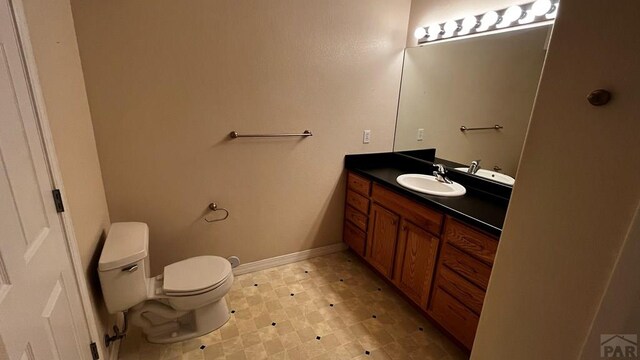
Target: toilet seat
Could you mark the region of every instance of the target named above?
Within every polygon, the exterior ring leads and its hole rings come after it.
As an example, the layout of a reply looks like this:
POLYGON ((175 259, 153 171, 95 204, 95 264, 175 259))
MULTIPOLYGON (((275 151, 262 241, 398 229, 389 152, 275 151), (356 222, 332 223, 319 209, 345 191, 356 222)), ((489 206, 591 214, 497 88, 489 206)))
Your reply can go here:
POLYGON ((229 278, 232 273, 231 265, 228 260, 217 256, 199 256, 177 262, 169 265, 164 268, 164 274, 163 291, 166 296, 190 296, 202 294, 213 290, 221 286, 229 278))

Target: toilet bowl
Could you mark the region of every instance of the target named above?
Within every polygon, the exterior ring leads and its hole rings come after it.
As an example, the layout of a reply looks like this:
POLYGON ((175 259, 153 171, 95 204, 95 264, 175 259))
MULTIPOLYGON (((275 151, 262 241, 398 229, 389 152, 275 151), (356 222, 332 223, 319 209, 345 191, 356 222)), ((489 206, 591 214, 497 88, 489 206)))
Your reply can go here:
POLYGON ((165 266, 163 274, 153 277, 149 277, 148 234, 148 226, 143 223, 112 223, 99 260, 99 277, 107 309, 111 314, 126 310, 128 318, 132 324, 141 327, 149 342, 156 343, 170 343, 201 336, 218 328, 228 321, 230 314, 224 297, 230 289, 234 279, 231 266, 228 260, 217 256, 200 256, 187 259, 165 266))

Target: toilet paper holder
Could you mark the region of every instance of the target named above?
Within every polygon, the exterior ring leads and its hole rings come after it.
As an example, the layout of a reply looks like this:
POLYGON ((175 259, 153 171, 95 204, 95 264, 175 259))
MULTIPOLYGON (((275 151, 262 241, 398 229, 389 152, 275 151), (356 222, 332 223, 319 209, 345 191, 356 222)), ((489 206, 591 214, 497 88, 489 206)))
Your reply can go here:
POLYGON ((216 219, 211 219, 213 220, 208 219, 206 215, 204 218, 204 220, 209 223, 217 222, 225 220, 229 217, 230 214, 228 210, 224 208, 219 208, 216 202, 213 202, 208 205, 208 208, 213 212, 222 211, 226 212, 225 213, 224 217, 216 219))

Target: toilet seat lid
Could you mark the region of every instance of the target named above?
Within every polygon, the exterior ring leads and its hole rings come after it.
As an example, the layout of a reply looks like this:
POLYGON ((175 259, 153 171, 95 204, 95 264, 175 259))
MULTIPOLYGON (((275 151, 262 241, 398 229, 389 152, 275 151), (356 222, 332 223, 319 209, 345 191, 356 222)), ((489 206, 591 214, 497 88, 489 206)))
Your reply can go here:
POLYGON ((217 256, 199 256, 177 262, 169 265, 164 268, 164 278, 163 289, 166 294, 183 294, 209 290, 216 287, 228 278, 232 271, 231 265, 228 260, 217 256))

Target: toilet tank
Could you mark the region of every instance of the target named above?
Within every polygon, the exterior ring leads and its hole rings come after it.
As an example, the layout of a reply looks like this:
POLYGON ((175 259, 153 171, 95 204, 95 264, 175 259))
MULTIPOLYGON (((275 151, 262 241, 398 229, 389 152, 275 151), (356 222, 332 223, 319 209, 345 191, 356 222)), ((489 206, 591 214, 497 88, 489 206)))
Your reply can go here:
POLYGON ((103 295, 108 312, 113 314, 120 311, 124 311, 147 299, 147 283, 149 276, 148 243, 149 239, 149 230, 147 224, 136 222, 112 223, 101 253, 98 266, 99 277, 103 295))

